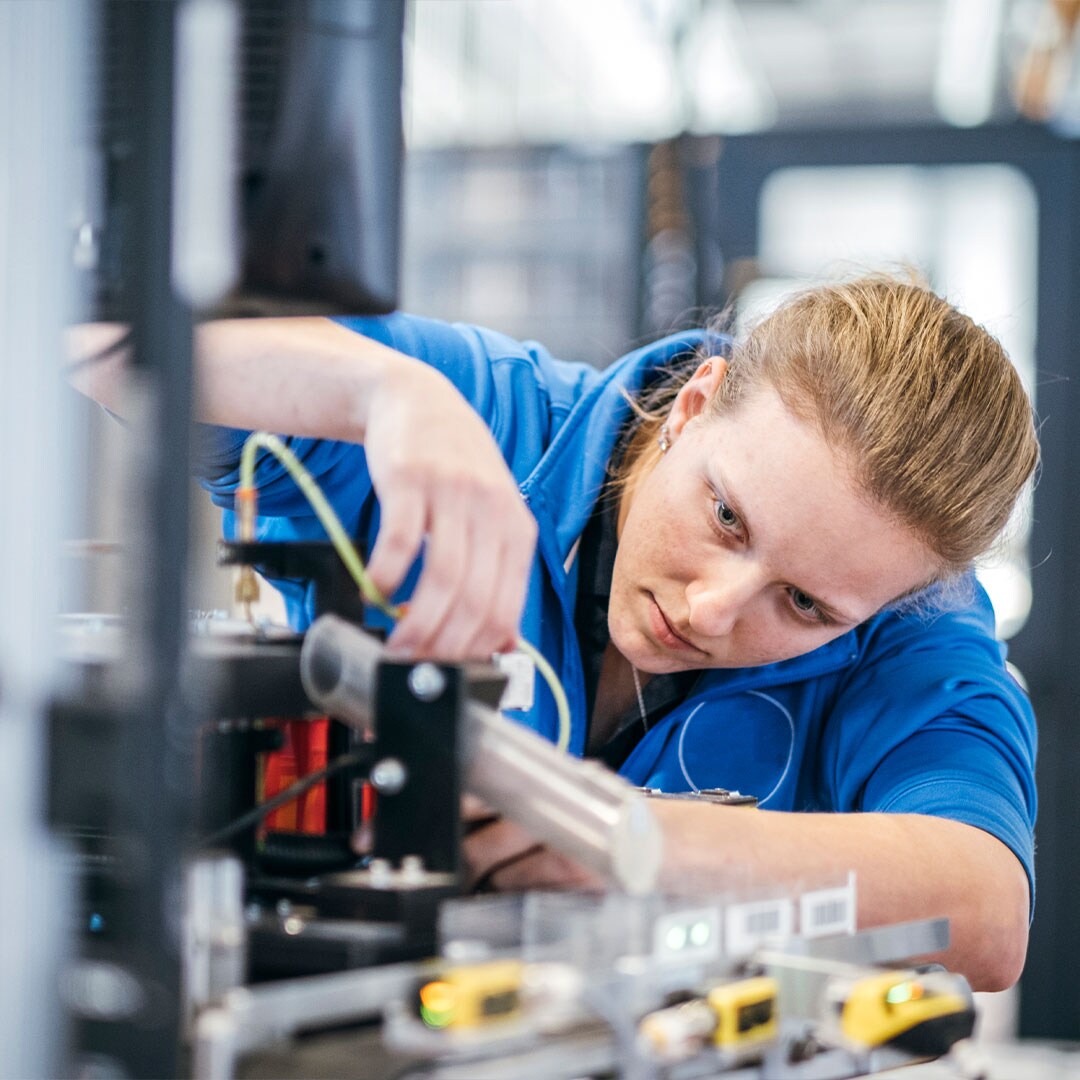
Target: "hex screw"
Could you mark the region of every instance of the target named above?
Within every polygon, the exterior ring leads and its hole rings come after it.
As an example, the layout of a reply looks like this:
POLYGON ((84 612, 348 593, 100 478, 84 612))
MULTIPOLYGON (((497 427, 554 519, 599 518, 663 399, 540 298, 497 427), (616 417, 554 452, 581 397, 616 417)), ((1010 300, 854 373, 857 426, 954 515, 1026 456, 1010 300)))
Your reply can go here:
POLYGON ((369 780, 376 790, 384 794, 395 794, 401 791, 405 785, 408 773, 404 764, 398 758, 388 757, 376 762, 369 775, 369 780))
POLYGON ((443 692, 446 686, 446 677, 440 668, 431 662, 423 662, 412 668, 407 679, 409 688, 415 697, 422 701, 429 702, 436 700, 443 692))

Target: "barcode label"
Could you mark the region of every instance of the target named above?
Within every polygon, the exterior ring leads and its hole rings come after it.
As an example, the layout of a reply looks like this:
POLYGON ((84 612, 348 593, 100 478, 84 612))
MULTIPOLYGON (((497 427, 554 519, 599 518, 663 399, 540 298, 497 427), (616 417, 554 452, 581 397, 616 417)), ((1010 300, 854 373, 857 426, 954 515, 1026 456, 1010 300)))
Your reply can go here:
POLYGON ((855 898, 853 886, 849 882, 847 886, 805 893, 800 898, 800 932, 803 937, 812 938, 838 934, 850 934, 855 932, 855 898))
POLYGON ((729 906, 725 913, 725 936, 728 955, 745 955, 763 944, 779 942, 789 938, 793 935, 795 914, 793 901, 785 898, 729 906))

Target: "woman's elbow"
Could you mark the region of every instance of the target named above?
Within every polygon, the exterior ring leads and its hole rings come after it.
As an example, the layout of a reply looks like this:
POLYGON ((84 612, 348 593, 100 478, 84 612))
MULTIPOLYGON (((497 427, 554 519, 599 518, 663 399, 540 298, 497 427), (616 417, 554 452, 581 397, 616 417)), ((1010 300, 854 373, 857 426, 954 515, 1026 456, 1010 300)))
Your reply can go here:
POLYGON ((1023 970, 1026 959, 1028 941, 1027 904, 1025 900, 1022 926, 1012 925, 995 927, 992 937, 984 943, 983 961, 969 979, 974 990, 985 991, 1002 991, 1010 988, 1018 981, 1023 970))
MULTIPOLYGON (((1012 987, 1020 977, 1026 960, 1030 915, 1030 897, 1027 876, 1010 851, 1007 856, 1013 863, 1004 874, 997 875, 977 889, 972 889, 972 909, 963 932, 965 946, 962 951, 968 961, 958 968, 966 976, 975 991, 1000 991, 1012 987)), ((954 933, 954 941, 961 936, 954 933)))

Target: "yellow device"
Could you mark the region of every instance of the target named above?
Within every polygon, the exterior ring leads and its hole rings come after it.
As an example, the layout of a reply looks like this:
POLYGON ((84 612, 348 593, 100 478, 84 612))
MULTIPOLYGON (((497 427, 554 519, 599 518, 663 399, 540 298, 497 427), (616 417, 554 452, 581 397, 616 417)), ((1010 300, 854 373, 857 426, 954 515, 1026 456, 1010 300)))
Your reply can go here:
POLYGON ((707 992, 706 999, 716 1016, 717 1024, 712 1040, 717 1048, 742 1053, 752 1048, 758 1048, 774 1040, 778 1034, 777 997, 778 985, 775 979, 767 976, 758 976, 719 985, 707 992))
POLYGON ((474 1030, 489 1024, 518 1018, 521 1013, 521 994, 524 966, 521 960, 501 960, 449 968, 440 974, 417 985, 413 1002, 414 1010, 424 1024, 431 1029, 474 1030))
POLYGON ((872 974, 859 978, 834 980, 828 992, 843 1038, 851 1045, 868 1050, 887 1046, 919 1056, 938 1056, 947 1052, 955 1042, 972 1035, 975 1019, 974 999, 968 983, 962 976, 945 971, 935 972, 893 971, 872 974))
POLYGON ((656 1011, 644 1016, 638 1026, 639 1042, 643 1052, 656 1060, 670 1064, 689 1060, 711 1047, 727 1066, 756 1059, 778 1035, 777 1000, 778 986, 773 978, 758 976, 715 986, 703 995, 656 1011))

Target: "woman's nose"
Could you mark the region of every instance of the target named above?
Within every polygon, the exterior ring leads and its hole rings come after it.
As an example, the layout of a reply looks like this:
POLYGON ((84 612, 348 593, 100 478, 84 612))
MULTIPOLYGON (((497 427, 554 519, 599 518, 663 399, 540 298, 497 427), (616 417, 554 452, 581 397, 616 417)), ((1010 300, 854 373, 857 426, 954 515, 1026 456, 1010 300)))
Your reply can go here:
POLYGON ((722 637, 731 631, 761 587, 758 573, 753 564, 739 560, 729 560, 706 577, 698 578, 688 586, 686 592, 689 610, 689 625, 696 635, 704 637, 722 637))

